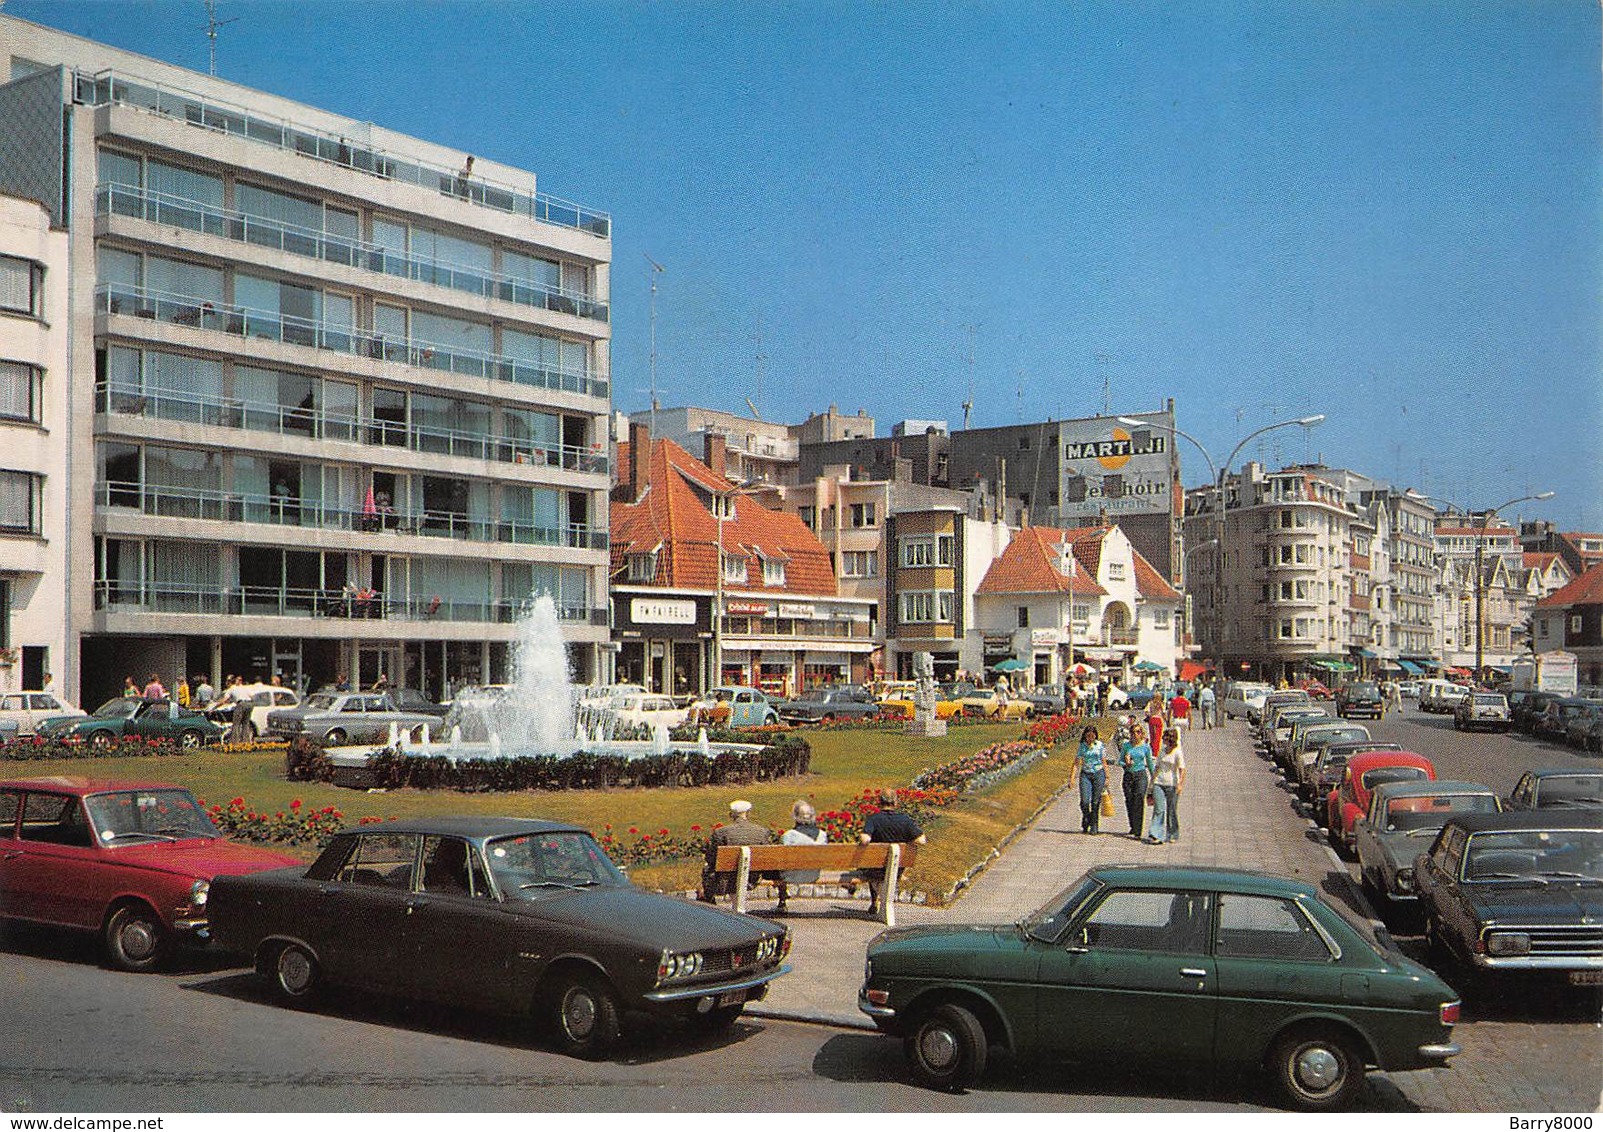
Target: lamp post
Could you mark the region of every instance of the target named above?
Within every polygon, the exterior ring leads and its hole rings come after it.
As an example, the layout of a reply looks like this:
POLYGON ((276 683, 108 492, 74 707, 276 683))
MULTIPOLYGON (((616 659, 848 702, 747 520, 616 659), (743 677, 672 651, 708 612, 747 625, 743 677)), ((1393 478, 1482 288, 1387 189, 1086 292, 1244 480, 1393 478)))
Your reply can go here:
POLYGON ((717 526, 717 539, 715 569, 715 600, 712 612, 713 647, 712 654, 712 687, 720 686, 722 682, 722 623, 724 607, 723 587, 724 573, 724 525, 727 511, 732 505, 732 493, 719 493, 713 495, 714 512, 717 526))
MULTIPOLYGON (((1225 476, 1236 457, 1248 442, 1270 431, 1291 426, 1313 427, 1327 419, 1324 413, 1270 423, 1248 434, 1238 442, 1222 465, 1215 464, 1207 448, 1195 438, 1177 427, 1121 416, 1117 420, 1128 427, 1160 428, 1188 441, 1202 454, 1209 467, 1216 498, 1214 543, 1216 547, 1214 558, 1212 615, 1217 658, 1221 671, 1224 663, 1223 635, 1224 619, 1223 613, 1225 588, 1223 577, 1223 556, 1225 541, 1225 476)), ((1197 549, 1208 545, 1204 542, 1197 549)))

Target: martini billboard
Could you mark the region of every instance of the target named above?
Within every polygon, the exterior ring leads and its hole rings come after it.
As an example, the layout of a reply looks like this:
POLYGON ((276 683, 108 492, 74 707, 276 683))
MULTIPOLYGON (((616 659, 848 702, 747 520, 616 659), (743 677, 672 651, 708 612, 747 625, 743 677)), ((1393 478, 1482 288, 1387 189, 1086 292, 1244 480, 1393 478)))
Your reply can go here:
POLYGON ((1173 487, 1178 473, 1174 442, 1172 411, 1128 415, 1130 420, 1146 421, 1145 425, 1123 424, 1117 417, 1099 417, 1059 422, 1060 462, 1059 513, 1065 525, 1084 525, 1105 514, 1111 519, 1140 515, 1173 513, 1173 487))

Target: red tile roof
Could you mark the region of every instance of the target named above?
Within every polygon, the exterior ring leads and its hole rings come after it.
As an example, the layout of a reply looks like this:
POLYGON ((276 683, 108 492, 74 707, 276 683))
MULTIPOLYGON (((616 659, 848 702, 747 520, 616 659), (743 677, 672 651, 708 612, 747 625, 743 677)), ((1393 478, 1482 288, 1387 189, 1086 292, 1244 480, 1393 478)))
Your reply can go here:
POLYGON ((1140 552, 1132 547, 1135 564, 1135 575, 1138 592, 1141 596, 1154 600, 1178 602, 1182 599, 1180 593, 1164 579, 1140 552))
POLYGON ((1581 605, 1603 604, 1603 562, 1590 568, 1574 580, 1537 603, 1538 608, 1567 607, 1581 605))
MULTIPOLYGON (((734 491, 735 486, 669 439, 651 441, 645 492, 639 500, 611 503, 611 556, 614 575, 625 569, 629 553, 646 553, 660 546, 654 586, 711 591, 717 587, 719 525, 706 493, 734 491)), ((724 554, 746 553, 748 582, 726 584, 727 588, 816 596, 838 596, 838 588, 830 556, 815 534, 796 516, 763 508, 748 496, 734 496, 734 515, 721 525, 724 554), (784 585, 764 585, 760 556, 785 562, 784 585)), ((620 471, 629 467, 630 444, 620 444, 616 466, 620 471)))
POLYGON ((1527 568, 1533 568, 1546 569, 1552 565, 1553 561, 1559 558, 1559 554, 1552 552, 1524 552, 1522 556, 1522 565, 1527 568))
POLYGON ((1019 531, 999 557, 994 560, 975 592, 981 594, 1026 593, 1063 593, 1099 595, 1108 592, 1095 581, 1094 569, 1087 564, 1081 550, 1082 544, 1093 544, 1100 554, 1100 538, 1106 528, 1081 528, 1066 530, 1042 527, 1030 527, 1019 531), (1059 569, 1059 549, 1066 541, 1071 545, 1073 558, 1079 567, 1072 576, 1066 576, 1059 569))

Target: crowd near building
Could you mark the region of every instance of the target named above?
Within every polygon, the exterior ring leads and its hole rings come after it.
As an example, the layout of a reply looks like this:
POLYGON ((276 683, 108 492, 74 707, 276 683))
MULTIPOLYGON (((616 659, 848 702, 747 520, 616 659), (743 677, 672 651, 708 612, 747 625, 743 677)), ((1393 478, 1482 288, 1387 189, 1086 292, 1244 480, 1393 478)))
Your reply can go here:
POLYGON ((63 695, 94 706, 134 674, 275 677, 300 688, 384 680, 445 699, 462 686, 507 680, 519 614, 537 594, 553 598, 576 679, 629 682, 680 695, 737 683, 785 696, 816 685, 910 677, 915 655, 930 653, 937 675, 1055 685, 1080 673, 1130 680, 1166 673, 1282 678, 1505 668, 1523 652, 1570 648, 1598 683, 1603 536, 1453 508, 1407 487, 1325 465, 1246 466, 1183 492, 1175 407, 977 429, 908 418, 881 435, 867 413, 797 407, 798 424, 691 405, 615 414, 610 357, 610 216, 541 191, 534 173, 0 14, 0 690, 41 688, 48 672, 63 695))

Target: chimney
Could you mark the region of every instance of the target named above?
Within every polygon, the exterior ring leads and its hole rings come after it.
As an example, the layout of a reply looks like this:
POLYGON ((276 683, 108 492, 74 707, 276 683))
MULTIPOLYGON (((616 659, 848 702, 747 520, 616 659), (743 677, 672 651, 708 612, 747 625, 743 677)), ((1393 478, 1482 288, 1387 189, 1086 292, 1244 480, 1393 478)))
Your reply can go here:
POLYGON ((704 462, 719 478, 727 478, 726 471, 726 438, 720 433, 710 431, 704 434, 704 462))
POLYGON ((630 422, 630 441, 629 486, 630 502, 637 502, 644 496, 647 482, 651 436, 649 424, 643 422, 630 422))

